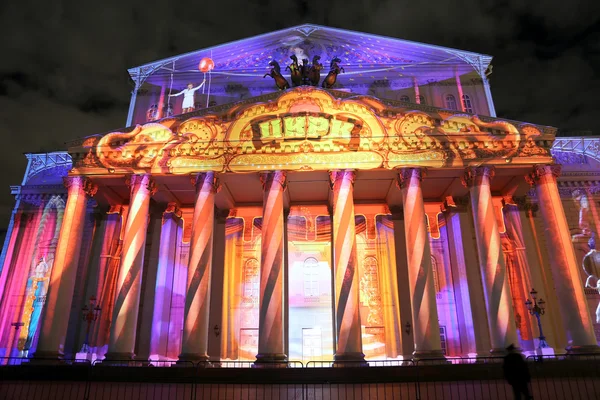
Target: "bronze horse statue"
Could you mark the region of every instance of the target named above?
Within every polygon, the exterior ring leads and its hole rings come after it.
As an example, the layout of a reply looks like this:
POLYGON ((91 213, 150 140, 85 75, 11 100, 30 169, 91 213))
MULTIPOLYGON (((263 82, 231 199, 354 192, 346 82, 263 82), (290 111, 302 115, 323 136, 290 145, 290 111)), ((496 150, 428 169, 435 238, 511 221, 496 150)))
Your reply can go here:
POLYGON ((320 77, 320 72, 323 67, 323 66, 319 61, 321 57, 317 55, 313 57, 312 64, 309 71, 309 80, 311 85, 313 86, 317 86, 319 85, 320 77))
POLYGON ((269 76, 273 78, 278 89, 283 90, 290 88, 290 86, 286 79, 282 76, 280 69, 280 65, 274 60, 269 63, 269 65, 271 68, 270 72, 264 75, 263 78, 269 76))
POLYGON ((292 59, 292 63, 286 67, 286 70, 289 69, 291 73, 291 78, 293 86, 299 86, 303 84, 303 76, 301 68, 299 64, 298 65, 298 60, 296 55, 293 55, 289 57, 292 59))
POLYGON ((345 72, 343 67, 340 67, 339 64, 341 61, 339 58, 335 57, 331 60, 330 66, 330 70, 322 83, 322 87, 328 89, 332 88, 335 84, 337 79, 337 75, 341 73, 341 72, 345 72))

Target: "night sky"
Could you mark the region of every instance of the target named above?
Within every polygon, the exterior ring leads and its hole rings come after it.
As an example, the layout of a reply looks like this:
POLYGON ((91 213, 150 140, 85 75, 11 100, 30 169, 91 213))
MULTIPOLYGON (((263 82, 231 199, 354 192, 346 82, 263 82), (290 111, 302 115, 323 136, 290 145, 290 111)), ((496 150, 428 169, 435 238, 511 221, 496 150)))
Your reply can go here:
POLYGON ((12 0, 0 4, 0 133, 5 142, 0 147, 0 230, 6 227, 13 204, 8 185, 20 183, 26 165, 25 152, 62 150, 66 140, 124 127, 132 86, 127 73, 127 68, 186 52, 307 22, 467 50, 494 56, 491 87, 498 116, 572 130, 587 130, 600 135, 597 119, 600 109, 600 1, 465 0, 456 2, 381 0, 311 1, 307 0, 167 1, 48 1, 12 0))

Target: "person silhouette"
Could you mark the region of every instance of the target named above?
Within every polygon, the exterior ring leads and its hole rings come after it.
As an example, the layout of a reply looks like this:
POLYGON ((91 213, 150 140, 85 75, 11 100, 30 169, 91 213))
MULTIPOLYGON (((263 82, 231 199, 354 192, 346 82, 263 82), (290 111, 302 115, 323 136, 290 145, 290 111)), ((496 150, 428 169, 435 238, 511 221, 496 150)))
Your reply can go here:
POLYGON ((506 380, 511 386, 513 390, 515 400, 519 400, 524 399, 528 400, 533 398, 529 392, 530 375, 526 361, 513 344, 507 347, 508 354, 504 357, 503 368, 504 376, 506 380))
POLYGON ((199 89, 205 84, 205 79, 201 84, 194 88, 192 83, 188 83, 187 87, 180 92, 175 94, 169 94, 169 97, 175 97, 179 96, 183 94, 184 96, 182 107, 182 113, 185 113, 194 111, 194 96, 195 92, 199 89))

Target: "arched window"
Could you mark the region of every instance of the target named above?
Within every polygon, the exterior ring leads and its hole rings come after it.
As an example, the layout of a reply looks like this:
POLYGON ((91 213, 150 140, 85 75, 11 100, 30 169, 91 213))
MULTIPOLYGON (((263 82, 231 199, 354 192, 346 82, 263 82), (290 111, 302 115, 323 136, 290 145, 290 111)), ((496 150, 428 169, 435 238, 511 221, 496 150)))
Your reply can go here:
POLYGON ((319 297, 319 272, 318 268, 319 264, 317 260, 312 257, 308 257, 304 262, 303 268, 304 280, 304 297, 319 297))
POLYGON ((426 104, 426 98, 424 96, 420 95, 416 97, 418 98, 417 99, 419 104, 424 104, 422 105, 426 104))
POLYGON ((457 105, 455 97, 451 94, 449 94, 445 96, 445 104, 447 109, 453 110, 457 110, 457 105))
POLYGON ((463 94, 462 99, 462 101, 465 112, 472 113, 474 113, 471 100, 469 95, 465 94, 463 94))
POLYGON ((252 258, 247 260, 244 266, 243 277, 243 283, 244 297, 247 298, 258 299, 259 295, 259 263, 257 259, 252 258))
POLYGON ((410 102, 410 98, 406 95, 402 95, 401 97, 400 95, 400 101, 405 102, 410 102))

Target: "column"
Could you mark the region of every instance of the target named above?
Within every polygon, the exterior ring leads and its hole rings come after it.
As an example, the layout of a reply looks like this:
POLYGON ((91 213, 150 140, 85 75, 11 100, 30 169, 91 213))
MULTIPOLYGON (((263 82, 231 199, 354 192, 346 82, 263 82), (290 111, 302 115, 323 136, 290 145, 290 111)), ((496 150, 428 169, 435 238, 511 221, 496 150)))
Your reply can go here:
POLYGON ((454 69, 455 75, 455 79, 457 87, 458 95, 458 103, 460 108, 459 109, 460 111, 465 112, 465 105, 463 101, 463 90, 461 82, 459 73, 457 68, 454 69))
POLYGON ((95 348, 94 352, 99 356, 100 349, 107 343, 107 340, 111 317, 111 306, 113 298, 109 295, 111 278, 115 273, 111 274, 111 266, 114 262, 115 254, 113 254, 118 244, 121 228, 123 215, 126 211, 122 205, 112 205, 106 214, 105 226, 102 235, 102 240, 101 251, 95 267, 96 273, 88 285, 90 295, 93 294, 97 297, 98 304, 101 308, 101 314, 97 321, 93 324, 92 331, 90 335, 90 345, 95 348))
POLYGON ((402 355, 404 359, 411 359, 414 348, 414 341, 412 337, 412 314, 408 272, 406 267, 407 253, 404 220, 404 214, 401 207, 390 207, 394 230, 394 243, 396 263, 398 292, 399 304, 400 324, 402 332, 402 355))
POLYGON ((483 285, 491 344, 491 353, 505 353, 507 348, 510 344, 519 345, 514 318, 512 298, 502 248, 499 230, 492 200, 490 184, 495 172, 494 167, 490 166, 483 167, 471 167, 467 168, 463 177, 463 184, 469 188, 475 229, 480 268, 483 285))
POLYGON ((23 216, 23 211, 20 207, 20 199, 17 199, 17 204, 13 210, 2 249, 2 253, 0 253, 0 299, 2 299, 6 284, 9 274, 12 270, 11 266, 15 251, 15 246, 17 239, 22 233, 21 224, 21 220, 23 216))
POLYGON ((399 171, 397 184, 401 190, 402 194, 406 243, 408 276, 412 310, 412 327, 414 343, 414 357, 418 359, 435 358, 443 358, 443 354, 441 349, 440 334, 432 267, 431 260, 431 254, 421 184, 424 173, 420 168, 404 168, 399 171))
POLYGON ((448 196, 443 204, 448 234, 448 242, 456 295, 459 309, 459 317, 464 328, 461 332, 461 341, 467 338, 467 345, 462 348, 464 353, 475 353, 479 356, 489 356, 490 343, 489 332, 487 325, 479 322, 487 319, 481 276, 479 269, 478 257, 472 218, 469 214, 468 197, 458 197, 448 196))
POLYGON ((356 248, 355 217, 353 199, 353 186, 355 178, 355 172, 351 170, 338 170, 329 172, 333 197, 333 250, 335 297, 336 352, 334 358, 336 362, 341 362, 342 367, 346 361, 364 362, 364 355, 362 351, 362 342, 361 325, 359 311, 359 295, 358 264, 356 258, 356 248))
POLYGON ((184 323, 182 345, 182 350, 178 360, 182 362, 188 361, 195 362, 208 360, 208 330, 213 242, 215 195, 218 188, 218 182, 214 172, 198 173, 192 180, 196 188, 196 197, 192 225, 192 235, 190 243, 190 252, 187 279, 187 287, 184 316, 184 323))
POLYGON ((284 191, 286 187, 286 174, 283 170, 264 173, 260 176, 264 191, 263 204, 263 215, 261 249, 259 331, 259 338, 258 353, 256 357, 256 364, 286 362, 287 358, 285 351, 283 325, 283 300, 284 232, 284 191))
POLYGON ((165 94, 166 86, 167 85, 163 84, 161 86, 161 90, 159 96, 159 100, 157 106, 157 120, 159 120, 167 116, 163 114, 163 110, 165 103, 165 94))
POLYGON ((155 284, 155 297, 152 320, 152 330, 150 344, 150 358, 158 357, 159 360, 166 359, 169 329, 171 313, 171 304, 174 272, 174 268, 178 244, 178 233, 182 227, 182 213, 176 203, 169 203, 163 213, 159 249, 157 273, 155 284))
POLYGON ((69 321, 68 314, 71 308, 80 256, 81 240, 85 223, 85 215, 88 196, 93 196, 97 190, 97 186, 83 176, 71 176, 63 179, 68 191, 68 196, 63 216, 63 221, 59 235, 46 301, 44 317, 42 323, 35 358, 48 358, 61 359, 64 354, 64 345, 69 321))
POLYGON ((139 308, 143 264, 149 213, 150 198, 155 193, 156 189, 150 175, 146 174, 132 175, 128 180, 131 190, 129 210, 124 232, 120 266, 117 282, 110 334, 108 350, 105 356, 107 360, 120 360, 133 359, 139 308))
POLYGON ((561 169, 560 165, 535 165, 532 172, 526 178, 530 184, 535 185, 538 201, 544 222, 546 238, 550 255, 549 259, 557 297, 560 299, 559 304, 561 314, 569 343, 567 350, 572 353, 589 352, 599 352, 594 332, 592 320, 588 309, 583 287, 583 283, 580 279, 574 250, 572 246, 569 228, 561 201, 557 186, 556 179, 560 174, 561 169))
MULTIPOLYGON (((524 196, 517 200, 522 227, 522 233, 524 238, 531 282, 531 288, 537 289, 540 297, 546 300, 546 309, 557 311, 545 314, 543 318, 546 320, 546 329, 544 332, 548 343, 554 348, 566 348, 567 344, 566 332, 563 326, 562 317, 559 308, 559 298, 552 294, 555 292, 553 279, 547 251, 542 251, 541 244, 545 245, 544 240, 541 236, 543 228, 543 220, 540 228, 537 223, 541 218, 539 214, 539 205, 528 201, 524 196)), ((538 325, 534 316, 531 316, 532 326, 538 325)))
POLYGON ((139 67, 135 73, 136 75, 135 82, 135 86, 131 93, 132 94, 130 102, 126 124, 127 128, 132 125, 135 112, 135 109, 138 91, 139 91, 141 86, 140 81, 141 70, 139 67))
MULTIPOLYGON (((215 288, 224 288, 225 280, 226 228, 226 220, 229 214, 229 210, 225 209, 215 209, 215 220, 213 238, 213 246, 212 275, 211 286, 215 288)), ((221 346, 221 339, 223 315, 223 299, 222 290, 218 290, 215 297, 211 295, 209 319, 209 332, 208 351, 211 363, 219 363, 222 357, 221 346)))
POLYGON ((416 104, 420 104, 421 97, 420 94, 417 78, 415 77, 413 77, 413 85, 415 96, 415 102, 416 104))

